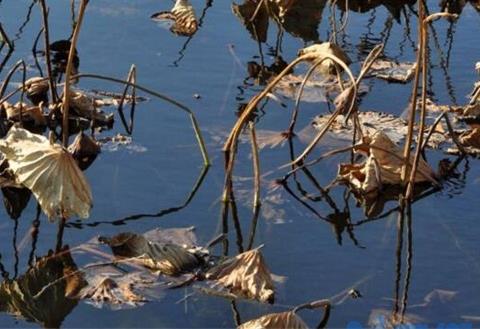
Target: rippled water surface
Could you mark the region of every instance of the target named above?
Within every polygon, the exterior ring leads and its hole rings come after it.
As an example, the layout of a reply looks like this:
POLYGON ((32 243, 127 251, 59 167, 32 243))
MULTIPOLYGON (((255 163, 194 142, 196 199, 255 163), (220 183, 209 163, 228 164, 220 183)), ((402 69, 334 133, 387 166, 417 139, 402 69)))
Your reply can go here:
MULTIPOLYGON (((274 183, 288 171, 280 167, 291 160, 287 145, 262 149, 260 154, 262 204, 253 242, 254 247, 264 244, 262 251, 271 272, 286 278, 277 288, 276 304, 268 305, 243 300, 233 301, 203 294, 190 287, 164 291, 162 296, 137 308, 121 310, 100 309, 81 301, 67 308, 62 300, 32 307, 30 313, 13 312, 0 304, 0 327, 54 326, 73 327, 231 327, 267 313, 283 311, 309 301, 334 297, 355 287, 363 297, 339 302, 332 309, 328 327, 343 328, 353 321, 366 327, 370 318, 383 311, 386 316, 396 311, 434 329, 441 323, 467 324, 480 328, 480 305, 479 204, 480 163, 472 157, 459 163, 457 177, 445 182, 442 190, 429 193, 413 204, 411 216, 400 220, 396 201, 387 202, 375 218, 368 220, 362 208, 343 185, 332 188, 327 199, 307 175, 300 175, 297 182, 289 181, 288 190, 274 183), (54 320, 45 321, 53 305, 60 305, 54 320)), ((219 244, 212 252, 234 255, 247 247, 252 232, 252 165, 249 142, 240 143, 234 182, 238 221, 223 221, 221 197, 224 183, 223 143, 235 121, 237 109, 263 88, 248 75, 247 62, 271 65, 278 54, 288 63, 295 58, 299 49, 315 41, 332 38, 331 5, 322 0, 302 0, 297 2, 310 7, 295 14, 290 25, 281 25, 270 19, 265 42, 258 43, 232 11, 232 0, 191 0, 202 25, 192 37, 175 36, 164 24, 150 20, 152 13, 169 9, 173 2, 164 0, 96 0, 89 3, 78 43, 81 72, 125 78, 131 65, 136 64, 138 83, 175 99, 193 109, 205 138, 212 164, 190 202, 182 208, 202 171, 202 159, 187 114, 151 97, 137 106, 132 144, 106 147, 86 174, 92 186, 94 205, 90 218, 82 221, 71 220, 65 229, 63 242, 73 248, 100 235, 110 236, 123 231, 142 233, 151 229, 194 226, 200 243, 205 243, 223 231, 228 232, 228 243, 219 244)), ((467 2, 456 22, 438 21, 431 32, 430 51, 429 97, 439 104, 464 105, 477 77, 474 68, 480 54, 479 2, 467 2)), ((338 43, 350 56, 354 73, 375 43, 385 43, 385 55, 398 61, 415 61, 416 30, 416 4, 412 1, 379 1, 358 11, 357 1, 351 1, 347 25, 336 37, 338 43)), ((57 226, 41 216, 38 239, 32 242, 31 232, 37 204, 31 200, 18 222, 11 220, 2 208, 0 226, 0 248, 2 272, 6 280, 26 273, 30 254, 42 256, 55 247, 57 226)), ((15 44, 15 50, 1 73, 2 79, 17 60, 23 59, 28 63, 28 76, 38 75, 31 49, 42 24, 39 5, 25 0, 2 0, 0 4, 0 22, 15 44)), ((364 84, 369 90, 361 99, 361 108, 401 115, 408 106, 412 84, 395 84, 368 78, 364 84)), ((294 101, 284 98, 285 108, 272 100, 264 107, 256 126, 259 138, 287 129, 294 101)), ((49 0, 50 40, 69 39, 72 29, 70 0, 49 0)), ((325 186, 336 176, 338 163, 347 159, 336 155, 311 168, 311 174, 321 186, 325 186)), ((308 125, 314 116, 327 111, 326 102, 303 102, 297 126, 299 130, 308 125)), ((83 79, 78 85, 83 89, 122 92, 122 86, 103 81, 83 79)), ((313 328, 321 317, 317 311, 303 311, 302 318, 313 328)), ((428 160, 436 169, 438 161, 448 156, 439 151, 427 151, 428 160)), ((101 134, 108 136, 124 131, 117 116, 115 129, 101 134)), ((428 1, 429 13, 440 11, 441 7, 437 1, 428 1)), ((337 148, 336 142, 328 140, 320 146, 321 150, 337 148)), ((294 151, 297 155, 306 145, 294 138, 294 151)), ((346 16, 342 9, 335 7, 337 23, 346 16)), ((73 259, 82 267, 88 260, 84 254, 73 259)), ((13 77, 15 82, 22 81, 19 73, 13 77)))

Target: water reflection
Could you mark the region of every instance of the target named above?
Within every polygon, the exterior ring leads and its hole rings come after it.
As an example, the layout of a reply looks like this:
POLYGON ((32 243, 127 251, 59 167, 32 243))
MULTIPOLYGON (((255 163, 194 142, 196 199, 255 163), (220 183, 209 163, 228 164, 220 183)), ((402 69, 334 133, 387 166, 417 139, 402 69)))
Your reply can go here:
MULTIPOLYGON (((328 35, 350 50, 356 49, 359 62, 378 43, 388 43, 392 36, 395 21, 404 25, 403 34, 397 48, 392 46, 388 58, 400 60, 406 51, 416 50, 416 43, 412 38, 412 26, 416 13, 412 6, 416 1, 372 1, 366 2, 337 0, 332 8, 326 1, 265 1, 245 0, 240 4, 232 4, 232 10, 258 46, 258 53, 247 65, 247 77, 240 89, 238 113, 244 109, 244 90, 265 84, 287 66, 288 59, 282 52, 283 32, 307 42, 320 42, 319 27, 327 15, 330 21, 328 35), (348 19, 348 11, 367 14, 369 18, 357 44, 353 45, 340 25, 348 19), (274 46, 267 45, 269 58, 263 52, 273 25, 277 30, 274 46), (386 18, 379 15, 379 6, 385 6, 390 14, 386 18), (339 21, 332 15, 332 11, 340 10, 339 21)), ((412 212, 409 204, 406 209, 399 204, 402 191, 395 188, 386 188, 378 197, 372 198, 358 193, 348 187, 321 183, 326 178, 312 168, 302 168, 288 179, 276 182, 275 187, 293 203, 300 214, 309 213, 332 230, 332 239, 340 245, 351 244, 359 248, 365 248, 357 235, 360 230, 366 230, 371 223, 381 220, 398 213, 393 304, 385 313, 391 324, 410 322, 407 312, 413 267, 413 251, 412 212)), ((40 209, 37 207, 37 216, 31 224, 32 244, 28 259, 29 269, 20 277, 18 242, 17 237, 19 221, 15 221, 12 235, 14 255, 14 274, 12 279, 0 262, 0 270, 5 281, 0 285, 0 310, 47 327, 58 327, 75 306, 76 302, 67 298, 71 291, 83 286, 80 278, 73 275, 50 291, 37 299, 33 297, 41 287, 69 273, 75 272, 77 268, 68 250, 61 250, 59 255, 50 254, 35 261, 35 257, 40 224, 40 209)), ((225 235, 222 252, 224 256, 251 250, 261 242, 257 235, 259 222, 267 217, 263 212, 268 206, 245 202, 237 183, 230 182, 228 200, 222 203, 218 230, 225 235), (244 207, 253 210, 245 215, 244 207)), ((67 223, 66 227, 81 229, 114 225, 127 225, 134 221, 160 218, 186 208, 199 193, 208 171, 204 168, 184 201, 153 213, 140 213, 108 220, 74 221, 67 223)), ((432 35, 434 47, 428 51, 438 53, 441 70, 452 103, 456 104, 456 96, 449 70, 455 32, 455 22, 450 22, 445 42, 449 46, 442 45, 433 26, 432 35)), ((449 193, 453 196, 462 193, 466 183, 467 164, 464 171, 459 174, 457 167, 463 159, 443 165, 446 189, 441 193, 449 193)), ((29 195, 17 190, 3 189, 8 215, 17 220, 28 202, 29 195)), ((69 40, 60 40, 52 62, 59 62, 56 72, 60 81, 68 54, 69 40)), ((440 6, 442 11, 461 12, 466 3, 459 1, 441 1, 440 6)), ((415 191, 414 203, 439 191, 426 186, 415 191)), ((195 34, 187 38, 173 64, 177 66, 182 61, 195 34)), ((233 323, 240 325, 243 318, 236 301, 229 301, 232 309, 233 323)), ((258 109, 251 121, 258 124, 265 118, 265 101, 258 109)), ((294 159, 293 134, 284 134, 281 141, 288 141, 290 161, 294 159)), ((199 29, 213 3, 212 0, 206 2, 199 20, 199 29)), ((9 58, 10 52, 0 65, 0 72, 9 58)), ((430 87, 434 82, 434 76, 429 76, 430 87)), ((469 1, 479 10, 478 2, 469 1)), ((39 31, 35 45, 43 32, 39 31)), ((62 245, 60 233, 57 244, 62 245)), ((75 65, 78 70, 79 61, 78 57, 75 65)))
POLYGON ((318 27, 321 21, 327 1, 323 0, 311 0, 297 1, 293 0, 285 1, 266 1, 244 0, 243 4, 232 4, 232 10, 252 36, 253 39, 262 42, 266 42, 267 38, 270 18, 276 24, 280 34, 285 31, 295 37, 299 37, 306 42, 319 40, 318 27))
POLYGON ((15 279, 10 279, 6 278, 0 285, 0 311, 19 317, 23 318, 27 321, 36 323, 46 328, 59 328, 67 315, 76 307, 78 301, 67 297, 72 294, 81 289, 84 283, 80 275, 75 275, 77 267, 67 248, 62 250, 60 254, 55 254, 52 252, 36 260, 35 264, 31 267, 22 275, 15 279), (65 276, 65 280, 61 280, 37 298, 35 295, 45 286, 65 276))

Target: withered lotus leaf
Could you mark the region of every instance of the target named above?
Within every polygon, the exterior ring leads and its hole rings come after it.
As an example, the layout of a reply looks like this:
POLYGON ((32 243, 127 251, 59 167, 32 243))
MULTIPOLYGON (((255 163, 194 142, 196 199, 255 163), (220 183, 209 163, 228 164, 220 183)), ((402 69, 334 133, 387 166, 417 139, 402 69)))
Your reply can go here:
POLYGON ((190 36, 196 33, 198 29, 198 24, 193 6, 190 4, 189 0, 176 0, 174 7, 170 11, 166 11, 153 14, 151 18, 155 20, 172 20, 174 23, 170 30, 174 33, 178 35, 185 36, 190 36))
POLYGON ((240 254, 235 257, 228 259, 209 271, 206 276, 207 279, 212 280, 224 287, 230 290, 230 292, 236 295, 265 302, 273 303, 274 299, 274 287, 271 274, 265 263, 262 253, 257 248, 240 254))
POLYGON ((398 63, 394 61, 386 59, 378 59, 373 62, 371 69, 371 75, 376 77, 390 82, 407 83, 414 77, 416 68, 416 64, 407 62, 403 63, 398 63))
MULTIPOLYGON (((298 55, 302 55, 310 53, 315 53, 320 61, 326 55, 334 55, 342 61, 347 65, 351 64, 351 60, 345 52, 337 45, 333 43, 327 42, 319 44, 315 44, 299 50, 298 55)), ((340 71, 344 70, 340 66, 335 64, 332 60, 326 59, 318 67, 320 72, 330 74, 335 73, 337 66, 340 71)))
POLYGON ((46 126, 46 121, 41 109, 39 106, 30 106, 24 103, 17 102, 17 103, 13 105, 6 102, 4 104, 7 119, 16 122, 20 121, 20 114, 22 117, 22 121, 29 121, 33 122, 35 126, 46 126))
POLYGON ((25 91, 28 98, 36 105, 43 101, 44 103, 48 103, 48 96, 47 94, 49 90, 49 82, 45 78, 39 77, 34 77, 25 81, 25 91))
MULTIPOLYGON (((102 111, 98 108, 101 104, 101 102, 97 102, 94 98, 79 90, 70 90, 70 98, 69 102, 72 112, 80 117, 90 120, 94 120, 96 124, 100 125, 111 126, 113 125, 114 118, 112 113, 106 113, 102 111)), ((63 112, 63 106, 62 109, 63 112)))
POLYGON ((286 312, 269 314, 253 320, 244 323, 237 328, 241 329, 278 329, 282 328, 295 329, 304 329, 308 328, 304 321, 292 311, 286 312))
POLYGON ((85 170, 92 164, 98 155, 101 151, 101 148, 97 142, 87 135, 81 131, 76 137, 73 142, 68 148, 68 150, 72 155, 77 162, 80 169, 85 170))
MULTIPOLYGON (((384 184, 389 185, 398 185, 402 183, 401 175, 403 163, 403 152, 385 133, 379 130, 372 136, 367 138, 369 140, 363 151, 367 154, 367 158, 365 162, 360 164, 341 164, 339 170, 339 179, 347 182, 356 189, 365 193, 378 192, 384 184)), ((436 176, 430 166, 422 159, 420 159, 415 177, 415 183, 420 183, 424 182, 437 183, 436 176)), ((411 166, 413 163, 413 154, 409 162, 411 166)), ((408 177, 410 169, 406 171, 408 177)))
POLYGON ((94 306, 101 307, 105 304, 109 304, 113 307, 118 307, 122 305, 126 306, 135 307, 141 305, 146 302, 146 299, 132 290, 132 288, 135 284, 135 280, 133 278, 127 279, 128 275, 124 279, 116 280, 114 278, 108 277, 96 276, 90 281, 88 286, 83 289, 76 298, 89 300, 94 306))
POLYGON ((0 150, 5 156, 17 182, 32 191, 49 220, 54 220, 58 218, 63 218, 67 219, 73 216, 78 216, 82 218, 88 218, 92 204, 92 196, 89 184, 73 158, 64 148, 57 144, 51 144, 47 138, 41 135, 33 134, 22 128, 11 127, 5 139, 0 140, 0 150))
MULTIPOLYGON (((408 126, 406 121, 396 116, 385 113, 373 111, 362 111, 356 114, 365 134, 374 135, 379 129, 390 138, 395 143, 401 142, 408 131, 408 126)), ((345 121, 345 115, 339 114, 331 125, 329 131, 329 136, 335 139, 348 141, 352 140, 354 130, 352 120, 345 121)), ((322 130, 332 116, 330 114, 316 116, 313 120, 311 124, 316 130, 322 130)))
POLYGON ((201 265, 201 259, 192 252, 182 246, 171 243, 157 243, 147 240, 144 236, 129 232, 125 232, 117 235, 111 238, 101 237, 100 241, 110 246, 115 256, 133 258, 131 262, 137 262, 150 269, 169 275, 175 276, 186 272, 190 272, 201 265))
POLYGON ((473 128, 475 129, 468 130, 463 133, 459 136, 459 140, 462 145, 469 147, 480 149, 480 128, 473 128))

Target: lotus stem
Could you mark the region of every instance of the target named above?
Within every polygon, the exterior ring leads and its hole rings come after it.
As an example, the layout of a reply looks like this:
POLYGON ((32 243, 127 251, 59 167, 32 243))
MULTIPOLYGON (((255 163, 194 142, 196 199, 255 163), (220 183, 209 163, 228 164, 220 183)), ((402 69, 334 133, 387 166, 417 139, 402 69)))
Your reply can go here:
POLYGON ((78 39, 83 20, 84 14, 89 0, 82 0, 80 6, 78 20, 74 30, 73 35, 70 46, 66 68, 65 76, 64 95, 63 101, 62 128, 62 138, 63 146, 68 147, 69 133, 68 129, 69 121, 70 92, 70 81, 73 65, 73 61, 75 56, 76 46, 78 39))
POLYGON ((42 11, 43 27, 44 43, 47 72, 48 77, 51 100, 52 104, 56 104, 57 100, 56 89, 55 83, 53 78, 51 60, 50 47, 49 32, 48 15, 48 11, 46 5, 45 0, 41 0, 39 1, 42 11))
MULTIPOLYGON (((416 173, 420 159, 424 136, 426 114, 427 110, 426 105, 427 82, 428 60, 427 56, 428 34, 428 24, 433 21, 440 18, 455 17, 455 15, 444 13, 437 13, 429 16, 421 21, 422 30, 421 37, 423 39, 421 51, 422 53, 422 101, 419 132, 418 133, 417 146, 409 181, 405 195, 405 200, 410 200, 413 194, 415 182, 416 173)), ((407 161, 410 159, 406 157, 407 161)), ((451 138, 454 138, 453 134, 451 138)))
POLYGON ((261 205, 260 196, 260 165, 258 149, 257 141, 256 137, 255 124, 251 121, 249 125, 250 131, 251 144, 252 152, 252 157, 254 177, 254 189, 253 208, 254 213, 256 208, 261 205))
POLYGON ((406 164, 410 158, 411 150, 411 145, 413 140, 414 126, 416 119, 417 103, 418 89, 420 73, 422 58, 423 49, 424 47, 423 42, 424 40, 422 36, 423 32, 423 26, 422 22, 424 18, 424 11, 423 0, 419 0, 418 3, 418 8, 419 22, 418 27, 419 43, 419 47, 417 51, 416 66, 413 87, 411 99, 411 104, 408 122, 408 129, 403 152, 406 162, 402 168, 401 176, 401 180, 406 183, 407 175, 407 168, 406 164))

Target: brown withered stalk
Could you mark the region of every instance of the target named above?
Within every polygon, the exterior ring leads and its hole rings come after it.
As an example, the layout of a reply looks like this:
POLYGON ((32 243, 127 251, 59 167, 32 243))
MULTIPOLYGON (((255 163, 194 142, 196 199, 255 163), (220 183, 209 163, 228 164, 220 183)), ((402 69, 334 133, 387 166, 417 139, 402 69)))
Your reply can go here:
MULTIPOLYGON (((268 84, 264 90, 252 98, 233 127, 223 148, 225 153, 226 171, 223 196, 222 200, 227 202, 230 194, 231 182, 232 178, 238 139, 243 129, 260 102, 262 100, 266 97, 285 75, 286 75, 297 65, 302 62, 318 59, 319 54, 313 53, 307 53, 297 58, 293 61, 277 76, 268 84)), ((352 73, 346 64, 337 57, 329 54, 321 54, 322 59, 315 63, 319 65, 326 60, 330 60, 336 63, 344 69, 348 74, 352 82, 354 97, 356 97, 357 89, 355 83, 355 79, 352 73)), ((301 156, 302 158, 308 154, 325 132, 319 134, 312 144, 307 147, 307 148, 301 156)), ((353 107, 353 103, 352 101, 351 107, 353 107)), ((332 116, 334 120, 336 116, 332 116)))
MULTIPOLYGON (((130 118, 130 122, 128 124, 123 111, 123 108, 127 95, 129 89, 129 85, 125 85, 125 87, 121 98, 117 110, 119 114, 123 125, 124 125, 125 129, 130 136, 133 132, 134 115, 136 103, 136 90, 135 86, 132 87, 131 102, 130 118)), ((136 82, 136 66, 132 65, 129 71, 127 78, 127 82, 135 84, 136 82)))
POLYGON ((88 4, 89 0, 82 0, 80 6, 77 23, 76 23, 71 42, 69 52, 66 68, 65 77, 65 81, 63 97, 62 126, 62 140, 64 147, 68 147, 69 133, 68 125, 69 123, 70 87, 73 64, 73 62, 75 55, 75 50, 83 20, 85 11, 88 4))
MULTIPOLYGON (((417 145, 410 175, 405 194, 405 199, 409 201, 412 197, 414 188, 417 169, 421 158, 421 154, 424 137, 425 126, 425 122, 427 111, 426 103, 427 95, 427 88, 428 58, 427 54, 428 32, 428 25, 435 20, 442 18, 456 18, 457 15, 446 13, 435 13, 421 20, 421 32, 420 37, 422 41, 421 43, 422 47, 420 49, 422 61, 422 83, 421 106, 420 122, 417 140, 417 145)), ((410 157, 405 157, 405 161, 409 161, 410 157)), ((420 8, 423 8, 422 4, 420 4, 420 8)), ((417 65, 417 71, 420 69, 417 65)), ((413 105, 415 109, 417 104, 413 105)), ((418 2, 422 3, 422 1, 418 2)), ((415 119, 414 114, 413 117, 415 119)))
POLYGON ((252 156, 254 183, 253 211, 255 212, 255 209, 261 205, 260 192, 260 165, 258 148, 256 135, 255 126, 253 120, 249 125, 251 144, 252 156))
POLYGON ((38 0, 41 7, 43 23, 44 46, 45 52, 45 56, 49 86, 50 93, 51 99, 52 104, 56 104, 57 100, 56 87, 52 72, 51 56, 50 49, 49 31, 48 16, 48 12, 45 0, 38 0))

